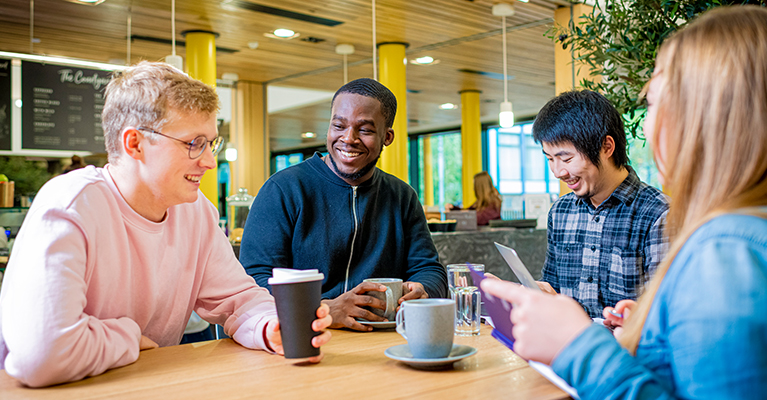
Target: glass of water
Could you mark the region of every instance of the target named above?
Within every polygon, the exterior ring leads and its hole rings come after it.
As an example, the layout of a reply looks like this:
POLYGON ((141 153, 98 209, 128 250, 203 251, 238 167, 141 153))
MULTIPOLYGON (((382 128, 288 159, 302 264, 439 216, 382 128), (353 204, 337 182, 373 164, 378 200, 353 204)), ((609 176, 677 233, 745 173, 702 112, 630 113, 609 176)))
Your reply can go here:
POLYGON ((447 270, 449 289, 451 297, 456 303, 455 334, 461 336, 479 335, 480 331, 480 317, 481 295, 470 274, 470 269, 474 269, 475 271, 484 272, 484 264, 477 264, 466 263, 464 264, 451 264, 447 266, 447 270))

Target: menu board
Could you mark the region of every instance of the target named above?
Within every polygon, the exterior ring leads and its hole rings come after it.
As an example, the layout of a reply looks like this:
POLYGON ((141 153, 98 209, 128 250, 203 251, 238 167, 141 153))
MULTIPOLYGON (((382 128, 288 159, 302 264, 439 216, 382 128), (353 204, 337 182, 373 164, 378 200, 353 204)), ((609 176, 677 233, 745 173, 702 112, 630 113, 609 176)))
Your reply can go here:
POLYGON ((12 111, 11 74, 11 59, 0 59, 0 150, 11 150, 11 115, 12 111))
POLYGON ((112 72, 68 66, 47 65, 23 61, 22 66, 22 149, 33 149, 87 151, 101 154, 106 151, 101 123, 101 114, 104 103, 104 90, 110 79, 112 72))

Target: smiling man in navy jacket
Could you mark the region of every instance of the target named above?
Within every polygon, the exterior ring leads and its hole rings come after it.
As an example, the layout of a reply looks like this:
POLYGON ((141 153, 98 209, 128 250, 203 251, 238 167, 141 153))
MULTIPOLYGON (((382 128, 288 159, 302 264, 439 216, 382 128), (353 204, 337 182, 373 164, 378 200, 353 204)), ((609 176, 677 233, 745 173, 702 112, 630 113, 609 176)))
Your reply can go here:
POLYGON ((408 184, 378 169, 375 164, 384 148, 394 141, 393 123, 396 111, 396 98, 386 87, 372 79, 358 79, 343 86, 335 94, 331 104, 332 115, 327 135, 328 156, 318 154, 298 165, 290 167, 273 175, 260 190, 250 210, 241 245, 240 262, 260 286, 270 288, 267 281, 275 267, 303 269, 319 269, 325 276, 323 283, 323 301, 330 306, 334 327, 368 331, 373 328, 359 323, 357 319, 376 321, 385 320, 362 307, 385 308, 385 303, 364 293, 370 291, 385 291, 385 286, 362 281, 368 278, 402 278, 404 282, 403 297, 398 301, 430 297, 447 297, 447 282, 445 269, 439 262, 417 194, 408 184))

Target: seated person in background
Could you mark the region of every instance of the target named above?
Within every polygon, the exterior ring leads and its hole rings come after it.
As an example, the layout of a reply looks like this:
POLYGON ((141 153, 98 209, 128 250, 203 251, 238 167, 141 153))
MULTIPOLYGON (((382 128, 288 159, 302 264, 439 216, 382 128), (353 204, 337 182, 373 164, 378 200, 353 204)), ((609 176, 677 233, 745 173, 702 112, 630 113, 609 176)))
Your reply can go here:
POLYGON ((667 198, 661 191, 640 181, 634 170, 628 164, 626 136, 621 116, 605 97, 595 92, 585 90, 564 93, 551 100, 541 109, 533 125, 534 140, 540 143, 553 173, 573 191, 561 197, 549 210, 547 237, 548 245, 542 280, 539 284, 544 291, 564 294, 577 300, 592 317, 601 317, 603 309, 625 299, 637 299, 637 289, 649 279, 665 254, 667 245, 663 229, 668 208, 667 198))
POLYGON ((649 89, 645 132, 659 170, 672 195, 668 219, 669 230, 675 234, 668 253, 629 317, 624 309, 624 330, 613 335, 608 330, 592 322, 574 301, 564 296, 548 296, 511 283, 485 279, 481 288, 514 304, 510 317, 514 324, 515 351, 522 357, 552 365, 553 371, 578 391, 580 399, 763 399, 767 393, 767 246, 767 72, 767 9, 754 6, 717 7, 665 40, 659 51, 649 89))
MULTIPOLYGON (((477 226, 488 225, 490 220, 501 219, 501 215, 502 197, 494 185, 491 177, 488 172, 483 171, 474 175, 474 190, 476 201, 467 209, 472 210, 476 210, 477 216, 477 226)), ((460 207, 450 204, 446 205, 446 210, 460 210, 460 207)))
MULTIPOLYGON (((218 212, 199 190, 199 182, 205 172, 216 165, 215 155, 223 145, 216 128, 217 95, 214 89, 166 64, 143 62, 115 75, 107 88, 102 118, 109 163, 104 168, 86 167, 52 179, 41 188, 17 237, 0 296, 0 363, 9 375, 29 386, 43 386, 77 380, 135 362, 141 350, 178 344, 193 310, 209 322, 223 325, 226 334, 245 347, 282 353, 281 338, 273 298, 244 272, 218 225, 218 212)), ((327 306, 321 306, 312 327, 318 332, 331 324, 327 306)), ((329 341, 329 331, 312 340, 317 347, 329 341)))
POLYGON ((81 157, 74 154, 71 158, 71 163, 64 169, 62 173, 67 173, 77 169, 84 168, 86 165, 83 161, 81 157))
POLYGON ((405 281, 404 296, 398 301, 429 297, 445 297, 447 293, 447 277, 429 233, 424 213, 416 193, 408 184, 378 169, 376 164, 383 149, 394 141, 393 123, 396 111, 396 98, 386 87, 372 79, 358 79, 343 86, 335 93, 331 105, 332 114, 327 136, 327 157, 316 154, 312 158, 274 174, 260 190, 252 205, 245 227, 240 254, 241 263, 260 285, 266 287, 273 268, 319 269, 326 276, 322 287, 324 302, 330 306, 334 327, 368 331, 373 329, 358 323, 357 318, 375 321, 385 320, 362 307, 369 306, 385 309, 385 303, 363 293, 370 291, 385 291, 385 286, 362 281, 368 278, 400 278, 405 281))

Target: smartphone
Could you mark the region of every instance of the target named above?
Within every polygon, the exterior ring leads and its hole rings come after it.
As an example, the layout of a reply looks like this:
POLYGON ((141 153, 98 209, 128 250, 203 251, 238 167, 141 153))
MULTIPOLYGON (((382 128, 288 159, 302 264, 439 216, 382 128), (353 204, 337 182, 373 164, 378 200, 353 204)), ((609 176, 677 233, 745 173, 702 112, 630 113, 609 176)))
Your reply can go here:
POLYGON ((475 286, 479 289, 486 312, 492 320, 493 324, 493 330, 491 335, 500 342, 513 351, 514 339, 512 333, 513 324, 510 319, 510 313, 513 306, 505 300, 497 298, 482 291, 480 283, 485 279, 484 273, 470 269, 470 275, 471 275, 475 286))

